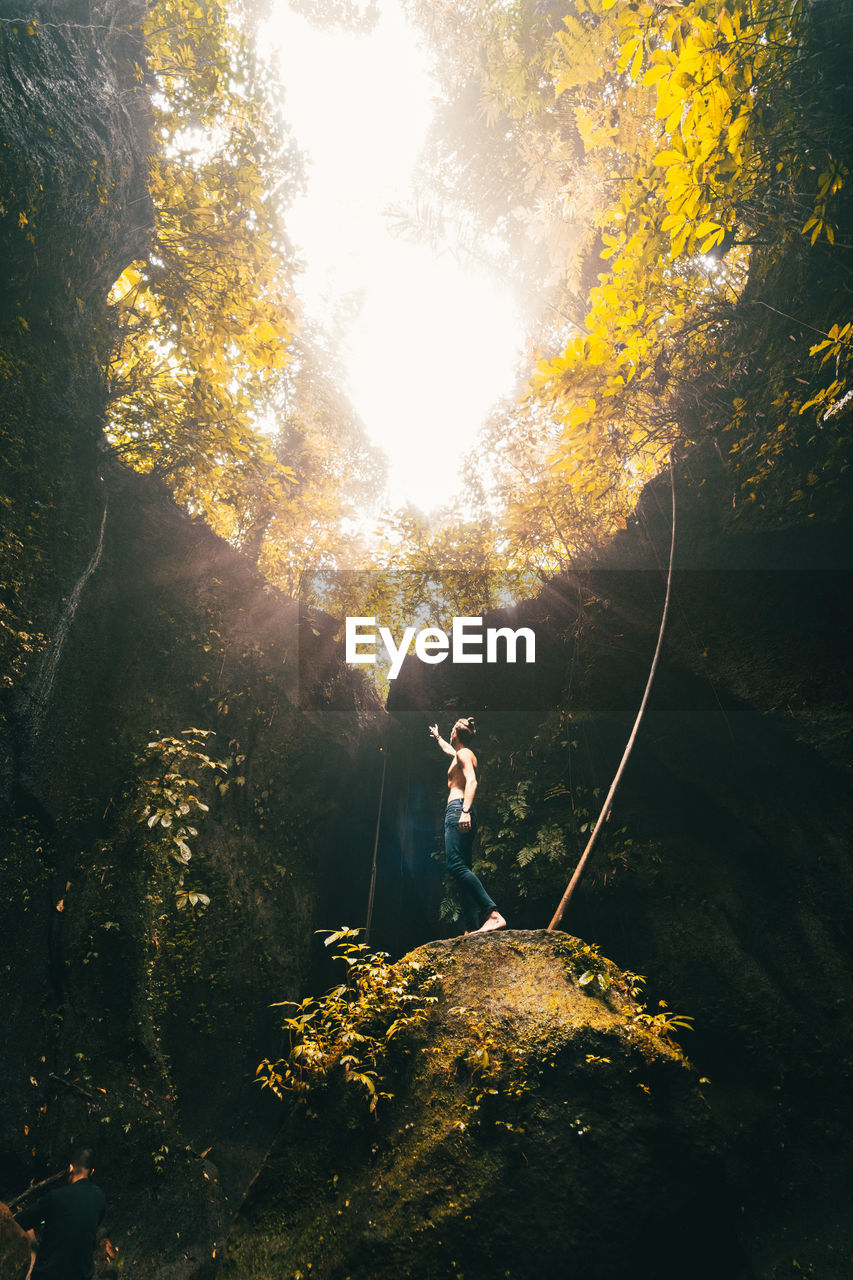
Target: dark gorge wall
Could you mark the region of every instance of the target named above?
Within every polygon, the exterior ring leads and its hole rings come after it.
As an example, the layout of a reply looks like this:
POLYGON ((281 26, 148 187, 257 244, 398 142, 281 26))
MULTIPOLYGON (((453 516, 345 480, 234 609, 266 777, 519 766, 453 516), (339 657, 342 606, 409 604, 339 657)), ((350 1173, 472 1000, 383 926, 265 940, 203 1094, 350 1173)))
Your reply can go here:
MULTIPOLYGON (((2 961, 8 979, 5 1138, 11 1188, 29 1172, 58 1166, 71 1139, 93 1141, 111 1190, 110 1237, 139 1269, 180 1241, 195 1256, 208 1256, 226 1221, 221 1202, 206 1216, 207 1191, 219 1180, 233 1194, 251 1174, 275 1124, 252 1080, 256 1064, 278 1043, 270 1001, 299 998, 310 981, 312 931, 326 920, 330 867, 346 855, 351 820, 359 814, 349 795, 357 754, 373 735, 378 708, 310 621, 266 586, 254 570, 200 523, 193 523, 144 479, 105 462, 103 492, 107 511, 100 557, 81 594, 42 707, 34 707, 25 690, 13 696, 5 733, 11 759, 4 820, 9 846, 5 865, 2 961), (192 857, 185 871, 174 862, 170 831, 138 819, 163 768, 145 747, 193 727, 210 730, 202 754, 228 764, 224 775, 196 760, 187 771, 208 811, 192 809, 192 857), (210 899, 209 906, 179 906, 180 877, 210 899), (142 1213, 139 1247, 125 1234, 152 1195, 158 1209, 142 1213), (214 1175, 198 1158, 204 1150, 217 1167, 214 1175)), ((40 668, 55 654, 59 625, 48 643, 40 668)))
POLYGON ((3 491, 2 574, 5 587, 0 641, 6 673, 23 668, 41 629, 47 632, 56 603, 95 544, 103 504, 97 492, 96 455, 105 401, 104 367, 110 344, 104 305, 109 287, 127 263, 144 250, 153 217, 146 183, 149 120, 139 26, 144 6, 131 4, 55 4, 30 7, 29 17, 20 18, 20 6, 3 5, 0 13, 2 180, 0 199, 0 332, 2 336, 0 446, 3 491))
POLYGON ((0 961, 4 987, 0 1130, 0 1199, 63 1167, 73 1143, 92 1143, 109 1200, 108 1233, 133 1275, 188 1275, 207 1264, 227 1225, 228 1207, 253 1172, 276 1124, 253 1081, 255 1066, 277 1043, 271 1001, 302 996, 315 960, 313 931, 336 910, 330 860, 364 859, 358 759, 382 715, 374 695, 341 664, 328 619, 305 614, 268 587, 250 563, 184 513, 152 481, 126 471, 103 448, 108 287, 143 249, 152 217, 146 185, 148 113, 138 5, 45 5, 27 22, 2 13, 0 111, 2 134, 0 372, 2 376, 0 805, 2 831, 0 961), (191 729, 207 731, 185 766, 190 813, 163 808, 164 744, 191 729), (181 822, 195 827, 185 865, 173 837, 181 822))

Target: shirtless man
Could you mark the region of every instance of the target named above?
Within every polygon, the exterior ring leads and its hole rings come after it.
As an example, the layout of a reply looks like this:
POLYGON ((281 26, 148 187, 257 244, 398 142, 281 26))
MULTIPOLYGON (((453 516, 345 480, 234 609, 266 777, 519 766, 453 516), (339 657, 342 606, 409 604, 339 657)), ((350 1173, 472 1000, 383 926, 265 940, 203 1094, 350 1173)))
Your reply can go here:
POLYGON ((458 719, 452 729, 449 743, 440 736, 437 724, 430 726, 429 731, 444 753, 453 758, 448 771, 448 802, 445 815, 445 848, 447 869, 454 878, 461 902, 466 934, 473 932, 488 932, 506 927, 505 920, 471 868, 471 852, 477 825, 477 816, 473 806, 477 785, 476 769, 477 759, 468 745, 476 732, 473 717, 458 719))

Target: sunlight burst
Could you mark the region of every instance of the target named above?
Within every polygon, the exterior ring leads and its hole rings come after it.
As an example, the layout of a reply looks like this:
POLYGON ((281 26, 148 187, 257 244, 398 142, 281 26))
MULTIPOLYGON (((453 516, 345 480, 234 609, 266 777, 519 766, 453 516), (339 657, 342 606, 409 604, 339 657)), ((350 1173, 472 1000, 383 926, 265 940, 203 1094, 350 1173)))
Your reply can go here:
POLYGON ((390 457, 389 496, 393 506, 411 502, 427 511, 449 500, 460 488, 459 466, 491 406, 513 388, 523 328, 508 286, 390 233, 388 207, 409 204, 412 173, 429 127, 435 91, 413 33, 395 4, 385 4, 376 30, 367 36, 316 29, 281 4, 269 26, 286 87, 285 114, 308 161, 307 191, 287 213, 287 228, 305 263, 298 288, 307 313, 340 339, 348 392, 374 440, 390 457))

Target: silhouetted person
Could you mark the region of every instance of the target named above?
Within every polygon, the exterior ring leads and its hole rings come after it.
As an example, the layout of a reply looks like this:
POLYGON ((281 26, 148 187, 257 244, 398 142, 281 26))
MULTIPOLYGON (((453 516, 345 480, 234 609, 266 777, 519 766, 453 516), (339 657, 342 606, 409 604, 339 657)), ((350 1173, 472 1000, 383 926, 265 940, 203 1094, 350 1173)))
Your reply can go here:
POLYGON ((460 897, 466 932, 487 932, 505 927, 506 922, 471 867, 472 846, 477 824, 473 802, 477 787, 477 759, 468 745, 476 730, 473 717, 458 719, 452 728, 449 744, 440 736, 437 724, 430 726, 429 731, 443 751, 453 758, 448 771, 448 802, 445 814, 445 849, 447 869, 453 877, 460 897))
POLYGON ((93 1256, 98 1228, 104 1216, 106 1202, 102 1190, 91 1181, 93 1159, 91 1150, 87 1148, 76 1152, 71 1164, 68 1183, 45 1194, 31 1206, 17 1215, 18 1224, 28 1233, 32 1254, 27 1280, 91 1280, 94 1271, 93 1256), (41 1226, 41 1239, 37 1241, 36 1230, 41 1226))

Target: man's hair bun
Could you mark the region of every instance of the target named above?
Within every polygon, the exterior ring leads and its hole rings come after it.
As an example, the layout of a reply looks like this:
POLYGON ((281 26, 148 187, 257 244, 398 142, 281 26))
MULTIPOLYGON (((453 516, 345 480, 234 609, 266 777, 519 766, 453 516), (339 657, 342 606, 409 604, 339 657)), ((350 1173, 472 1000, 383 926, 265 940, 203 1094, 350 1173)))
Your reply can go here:
POLYGON ((466 718, 460 718, 457 724, 457 735, 464 741, 474 737, 477 731, 474 716, 470 716, 466 718))

